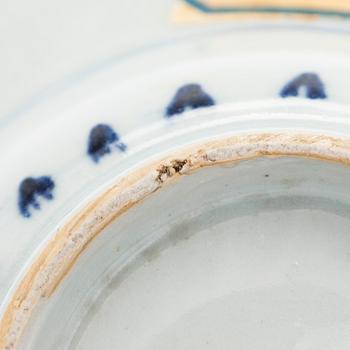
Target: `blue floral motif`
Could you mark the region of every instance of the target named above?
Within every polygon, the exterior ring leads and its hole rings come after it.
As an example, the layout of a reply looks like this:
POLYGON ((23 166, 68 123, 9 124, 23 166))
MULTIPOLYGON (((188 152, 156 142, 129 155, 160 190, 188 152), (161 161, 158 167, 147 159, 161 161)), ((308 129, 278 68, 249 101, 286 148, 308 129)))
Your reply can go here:
POLYGON ((304 73, 299 75, 284 86, 279 95, 284 98, 288 97, 299 96, 299 91, 301 87, 306 87, 306 97, 310 99, 323 99, 327 98, 324 87, 323 83, 317 74, 313 73, 304 73))
POLYGON ((53 198, 52 192, 55 186, 53 180, 48 176, 42 176, 37 178, 29 177, 25 178, 21 183, 19 187, 19 195, 18 204, 20 213, 25 217, 30 217, 31 215, 29 208, 31 206, 36 209, 40 209, 40 205, 37 200, 37 196, 41 196, 48 200, 52 200, 53 198))
POLYGON ((104 124, 99 124, 92 128, 90 132, 88 143, 88 149, 87 151, 89 155, 95 162, 99 161, 101 157, 111 152, 111 145, 115 145, 120 151, 124 152, 127 147, 124 143, 120 142, 119 135, 115 132, 111 126, 104 124))
POLYGON ((177 114, 181 114, 187 109, 195 109, 197 108, 213 106, 215 103, 214 99, 208 94, 204 91, 200 85, 192 83, 183 86, 178 89, 175 95, 167 107, 165 112, 165 116, 169 118, 177 114))

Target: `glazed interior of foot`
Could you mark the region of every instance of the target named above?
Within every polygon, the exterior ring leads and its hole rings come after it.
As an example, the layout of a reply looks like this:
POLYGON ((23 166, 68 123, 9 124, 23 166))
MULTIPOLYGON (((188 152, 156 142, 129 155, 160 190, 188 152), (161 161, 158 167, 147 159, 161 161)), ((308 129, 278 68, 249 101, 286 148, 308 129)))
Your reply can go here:
POLYGON ((301 158, 265 158, 199 170, 172 183, 129 210, 100 234, 79 259, 71 272, 48 301, 42 306, 24 337, 26 349, 67 349, 90 350, 98 349, 149 350, 153 349, 172 350, 232 349, 247 350, 344 350, 350 347, 350 192, 350 169, 343 165, 301 158))

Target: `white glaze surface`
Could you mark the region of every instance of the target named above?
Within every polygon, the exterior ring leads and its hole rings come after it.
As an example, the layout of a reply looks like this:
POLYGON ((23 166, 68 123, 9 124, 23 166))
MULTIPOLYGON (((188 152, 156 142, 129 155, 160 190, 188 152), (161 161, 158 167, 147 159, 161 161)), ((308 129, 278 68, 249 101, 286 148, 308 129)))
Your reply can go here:
POLYGON ((335 346, 345 350, 349 340, 346 330, 350 321, 350 307, 348 278, 350 267, 349 207, 350 197, 345 191, 349 169, 345 166, 313 160, 282 158, 247 161, 237 165, 204 169, 164 188, 127 212, 100 235, 83 255, 61 286, 40 309, 40 315, 28 330, 24 340, 27 349, 112 349, 119 347, 126 349, 150 349, 154 348, 175 349, 217 349, 235 346, 245 350, 253 350, 259 344, 262 349, 303 349, 307 346, 335 346))
MULTIPOLYGON (((0 296, 2 311, 6 305, 6 294, 11 294, 28 266, 32 263, 39 252, 68 218, 92 198, 134 168, 173 149, 199 141, 214 139, 222 136, 243 134, 258 131, 274 132, 287 130, 322 133, 348 138, 350 133, 349 117, 350 113, 348 79, 350 75, 348 35, 345 30, 341 33, 334 27, 334 32, 323 29, 316 31, 318 24, 309 30, 301 31, 289 29, 277 30, 273 26, 264 30, 251 27, 245 31, 236 27, 211 32, 208 36, 199 35, 172 43, 160 45, 124 58, 80 84, 12 119, 3 118, 0 133, 0 148, 3 152, 2 161, 2 190, 0 194, 0 202, 2 235, 0 249, 0 296), (19 216, 17 205, 17 191, 19 182, 26 176, 38 176, 48 174, 54 177, 57 186, 54 192, 55 200, 49 203, 42 201, 42 211, 37 211, 29 221, 19 216), (211 109, 188 113, 170 120, 163 120, 164 109, 179 85, 193 81, 201 83, 217 101, 218 106, 211 109), (129 148, 125 155, 114 153, 106 158, 97 166, 86 155, 87 136, 91 127, 100 122, 106 122, 113 125, 129 148), (329 101, 309 101, 301 99, 278 100, 279 90, 289 79, 303 71, 318 72, 324 82, 329 101)), ((173 339, 173 332, 164 330, 163 345, 173 339)))
POLYGON ((349 49, 347 36, 311 32, 307 34, 290 31, 278 33, 268 30, 264 33, 260 31, 237 34, 233 31, 211 36, 212 40, 198 38, 196 46, 190 41, 175 47, 163 47, 117 64, 111 69, 96 75, 90 80, 12 120, 5 120, 0 133, 0 148, 6 151, 2 159, 2 169, 8 169, 1 175, 4 185, 0 198, 1 217, 0 223, 4 232, 0 255, 0 299, 4 300, 5 295, 24 265, 38 248, 55 230, 63 218, 78 206, 94 191, 139 162, 173 147, 195 142, 197 138, 208 138, 229 132, 233 134, 261 128, 268 130, 283 129, 296 126, 298 122, 283 122, 285 117, 292 121, 291 111, 296 114, 295 119, 300 121, 299 128, 304 130, 317 129, 319 125, 309 118, 309 114, 319 114, 321 123, 330 122, 340 115, 345 117, 341 125, 329 125, 334 132, 344 134, 347 128, 349 110, 346 106, 348 99, 347 78, 350 74, 350 67, 347 53, 349 49), (204 119, 197 117, 191 121, 192 129, 181 122, 183 118, 173 121, 163 121, 164 108, 178 86, 189 81, 199 81, 215 98, 220 106, 231 102, 235 103, 231 111, 224 114, 225 119, 231 113, 240 117, 240 124, 228 128, 215 111, 210 116, 203 110, 204 119), (27 176, 39 176, 43 174, 52 175, 58 185, 54 193, 55 201, 48 203, 42 202, 43 210, 34 213, 30 223, 19 216, 17 205, 17 191, 20 181, 27 176), (100 122, 111 123, 130 148, 126 156, 115 153, 108 157, 97 167, 86 155, 87 139, 90 128, 100 122), (326 88, 330 103, 323 101, 306 101, 302 99, 276 100, 280 89, 286 81, 302 70, 317 70, 327 84, 326 88), (269 117, 276 111, 287 114, 282 118, 276 113, 269 122, 259 124, 254 120, 269 117), (279 52, 265 53, 278 44, 279 52), (161 143, 161 138, 176 137, 172 141, 161 143), (288 47, 296 53, 282 52, 288 47), (308 48, 311 43, 318 43, 312 50, 308 48), (174 133, 187 132, 182 138, 174 133), (256 116, 262 110, 266 110, 264 116, 256 116), (346 105, 338 108, 334 103, 346 105), (202 123, 210 120, 211 126, 202 123), (225 49, 225 58, 220 54, 225 49), (264 102, 255 104, 256 99, 264 102), (233 45, 227 48, 227 42, 233 45))

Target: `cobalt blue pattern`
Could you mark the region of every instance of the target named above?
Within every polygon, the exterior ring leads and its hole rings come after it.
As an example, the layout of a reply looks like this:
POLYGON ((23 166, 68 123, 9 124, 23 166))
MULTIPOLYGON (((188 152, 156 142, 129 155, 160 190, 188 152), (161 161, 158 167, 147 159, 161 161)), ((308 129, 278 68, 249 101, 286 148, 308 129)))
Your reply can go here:
POLYGON ((314 73, 304 73, 299 75, 284 86, 279 95, 284 98, 286 97, 297 96, 299 95, 299 91, 301 87, 306 87, 306 97, 312 99, 324 99, 327 97, 325 92, 324 85, 318 75, 314 73))
POLYGON ((48 176, 43 176, 37 178, 29 177, 24 179, 21 183, 19 187, 19 197, 18 204, 20 212, 24 217, 30 217, 31 215, 29 208, 31 206, 36 209, 40 209, 40 205, 37 201, 37 196, 41 196, 50 201, 53 197, 52 192, 55 186, 53 180, 48 176))
POLYGON ((113 128, 108 125, 104 124, 99 124, 92 128, 90 132, 88 143, 88 149, 87 151, 90 157, 96 162, 98 162, 102 156, 111 152, 111 145, 115 144, 116 147, 121 151, 126 151, 126 145, 119 141, 119 137, 117 133, 113 129, 113 128))
POLYGON ((210 95, 205 92, 199 84, 188 84, 179 88, 170 103, 167 107, 165 113, 166 117, 171 117, 177 114, 183 113, 187 108, 196 109, 196 108, 207 107, 214 105, 215 103, 214 99, 210 95))
MULTIPOLYGON (((54 181, 48 176, 42 176, 37 178, 29 177, 25 178, 21 183, 19 187, 19 192, 18 205, 20 213, 25 217, 30 217, 31 215, 29 208, 31 206, 36 209, 41 209, 36 197, 41 196, 48 200, 53 199, 52 191, 55 187, 54 181)), ((179 88, 166 109, 165 116, 170 118, 175 115, 183 113, 187 109, 193 109, 215 105, 214 99, 206 92, 202 88, 199 84, 193 83, 184 85, 179 88)), ((121 141, 119 135, 114 131, 112 127, 106 124, 98 124, 91 129, 89 136, 87 153, 96 163, 106 154, 110 153, 113 145, 122 152, 126 151, 127 146, 121 141)), ((317 74, 313 73, 302 73, 286 84, 280 92, 280 96, 284 98, 294 96, 298 96, 301 88, 304 87, 306 91, 306 97, 312 99, 323 99, 327 97, 325 91, 323 83, 317 74)))

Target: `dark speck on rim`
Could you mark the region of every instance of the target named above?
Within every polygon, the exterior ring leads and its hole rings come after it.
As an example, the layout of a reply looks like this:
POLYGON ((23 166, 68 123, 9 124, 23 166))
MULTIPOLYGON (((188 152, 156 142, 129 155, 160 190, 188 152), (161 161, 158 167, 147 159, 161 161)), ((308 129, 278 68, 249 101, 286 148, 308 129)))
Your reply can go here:
POLYGON ((96 162, 98 162, 102 156, 111 152, 111 146, 114 144, 119 150, 124 152, 127 148, 125 144, 120 141, 119 136, 113 129, 113 128, 108 125, 104 124, 99 124, 92 128, 90 132, 88 143, 88 153, 91 158, 96 162))
POLYGON ((327 98, 324 87, 323 83, 317 74, 313 73, 304 73, 299 75, 285 85, 281 91, 280 96, 284 98, 287 97, 294 97, 299 95, 299 91, 301 87, 306 87, 306 97, 310 99, 323 99, 327 98))
POLYGON ((171 117, 174 115, 183 113, 187 109, 194 109, 203 107, 207 107, 215 105, 214 99, 208 94, 204 91, 200 85, 192 83, 183 86, 178 89, 175 95, 169 104, 166 109, 165 116, 167 117, 171 117))
POLYGON ((20 212, 24 217, 30 217, 31 215, 29 208, 31 206, 36 209, 40 209, 40 206, 37 200, 37 196, 41 196, 50 201, 53 197, 52 192, 55 186, 53 180, 48 176, 43 176, 37 178, 29 177, 24 179, 21 183, 19 187, 19 195, 18 204, 20 212))

